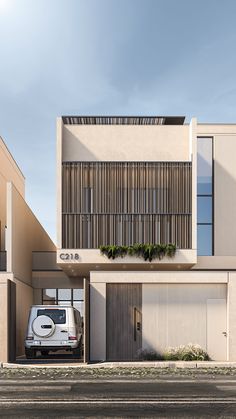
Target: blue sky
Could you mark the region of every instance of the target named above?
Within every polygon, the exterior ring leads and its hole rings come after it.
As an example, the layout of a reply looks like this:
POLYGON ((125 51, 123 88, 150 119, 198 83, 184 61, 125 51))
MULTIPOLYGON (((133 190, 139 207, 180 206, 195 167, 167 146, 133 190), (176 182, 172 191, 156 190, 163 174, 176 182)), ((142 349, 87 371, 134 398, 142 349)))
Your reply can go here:
POLYGON ((55 198, 56 187, 55 168, 56 116, 70 114, 127 114, 186 115, 188 122, 192 115, 202 122, 236 122, 236 25, 236 0, 114 0, 0 0, 0 132, 26 177, 26 200, 50 235, 55 240, 56 217, 55 198))

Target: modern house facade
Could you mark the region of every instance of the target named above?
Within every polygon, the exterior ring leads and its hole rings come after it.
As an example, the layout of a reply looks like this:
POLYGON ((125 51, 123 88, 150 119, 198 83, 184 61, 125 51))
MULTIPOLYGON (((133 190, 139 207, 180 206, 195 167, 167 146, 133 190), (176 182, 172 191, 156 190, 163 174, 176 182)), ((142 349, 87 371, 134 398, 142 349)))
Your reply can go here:
POLYGON ((57 264, 68 277, 83 283, 85 306, 85 345, 88 360, 135 360, 142 349, 161 351, 168 347, 192 342, 201 345, 214 360, 236 360, 236 250, 234 244, 236 233, 236 190, 235 186, 236 168, 234 161, 236 146, 236 124, 199 124, 194 117, 188 125, 182 117, 58 117, 57 128, 57 264), (150 262, 134 255, 110 259, 99 251, 99 246, 127 246, 144 243, 155 244, 173 244, 178 247, 173 258, 154 259, 150 262))
POLYGON ((72 305, 79 309, 84 318, 84 361, 136 360, 143 349, 161 352, 170 346, 192 343, 200 344, 214 360, 236 361, 236 249, 234 244, 236 236, 236 168, 234 159, 236 148, 236 124, 199 124, 195 117, 187 124, 184 117, 100 117, 64 116, 57 119, 57 247, 53 244, 24 201, 24 177, 2 140, 0 150, 0 218, 1 222, 0 299, 2 310, 0 316, 0 361, 14 359, 14 347, 18 356, 24 353, 24 337, 30 304, 55 304, 72 305), (144 260, 136 251, 115 258, 117 250, 127 253, 127 247, 144 244, 163 245, 162 257, 144 260), (168 245, 177 246, 174 255, 164 254, 168 245), (113 252, 114 259, 101 252, 100 245, 113 252))

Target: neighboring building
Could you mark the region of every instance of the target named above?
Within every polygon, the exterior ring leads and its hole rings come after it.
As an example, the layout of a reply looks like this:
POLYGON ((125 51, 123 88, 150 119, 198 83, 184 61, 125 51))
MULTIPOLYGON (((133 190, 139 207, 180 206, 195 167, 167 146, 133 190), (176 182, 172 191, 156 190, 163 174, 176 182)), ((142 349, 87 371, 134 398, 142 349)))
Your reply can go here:
POLYGON ((23 175, 2 139, 0 137, 0 308, 0 361, 14 360, 15 356, 24 354, 24 341, 28 317, 29 308, 34 301, 33 295, 32 276, 32 251, 55 251, 55 246, 28 206, 25 201, 25 180, 23 175))
POLYGON ((139 349, 148 349, 161 351, 167 347, 191 342, 199 344, 216 360, 236 360, 236 234, 236 167, 234 158, 236 150, 236 125, 218 124, 198 124, 194 117, 188 125, 182 117, 89 117, 75 116, 58 118, 57 135, 58 148, 57 153, 57 228, 58 238, 57 263, 69 278, 84 288, 85 308, 85 358, 92 360, 125 360, 136 359, 139 349), (155 259, 150 262, 131 256, 111 260, 99 252, 99 245, 131 245, 135 243, 172 243, 178 245, 174 258, 155 259))

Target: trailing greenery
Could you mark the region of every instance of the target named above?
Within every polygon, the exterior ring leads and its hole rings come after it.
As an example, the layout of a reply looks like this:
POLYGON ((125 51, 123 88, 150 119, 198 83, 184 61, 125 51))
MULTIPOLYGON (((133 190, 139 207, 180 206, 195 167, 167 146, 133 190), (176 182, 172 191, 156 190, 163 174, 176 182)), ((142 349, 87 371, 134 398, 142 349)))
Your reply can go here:
POLYGON ((139 350, 137 354, 137 358, 144 361, 153 361, 157 360, 174 361, 206 361, 210 360, 209 356, 205 350, 201 348, 201 346, 197 344, 192 344, 190 343, 186 345, 181 345, 177 347, 171 347, 167 349, 162 353, 159 353, 153 350, 143 349, 145 350, 139 350))
POLYGON ((104 245, 99 247, 101 253, 105 255, 110 259, 110 258, 114 259, 118 257, 123 257, 127 255, 131 256, 135 256, 142 257, 146 262, 147 260, 150 262, 157 257, 160 261, 164 256, 170 257, 174 257, 176 250, 176 244, 169 244, 136 244, 129 246, 104 245))

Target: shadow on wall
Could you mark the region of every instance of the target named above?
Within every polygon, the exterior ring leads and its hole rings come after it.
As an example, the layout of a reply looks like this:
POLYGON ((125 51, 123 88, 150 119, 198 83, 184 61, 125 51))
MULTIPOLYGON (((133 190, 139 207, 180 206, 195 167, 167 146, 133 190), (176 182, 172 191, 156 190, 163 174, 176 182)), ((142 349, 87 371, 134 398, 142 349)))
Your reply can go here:
POLYGON ((98 159, 91 151, 91 149, 89 149, 82 143, 78 137, 78 136, 74 135, 66 126, 64 126, 64 130, 65 132, 64 136, 64 140, 62 143, 62 161, 97 161, 98 159))
POLYGON ((90 342, 90 350, 89 359, 92 361, 97 361, 106 360, 106 283, 101 283, 95 285, 90 286, 90 334, 89 338, 90 342))
POLYGON ((236 250, 235 242, 236 232, 236 164, 234 167, 235 177, 220 164, 219 162, 215 161, 214 168, 214 182, 215 186, 214 191, 214 220, 213 218, 214 226, 214 256, 236 256, 236 250))

